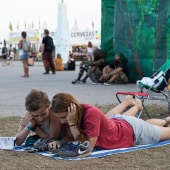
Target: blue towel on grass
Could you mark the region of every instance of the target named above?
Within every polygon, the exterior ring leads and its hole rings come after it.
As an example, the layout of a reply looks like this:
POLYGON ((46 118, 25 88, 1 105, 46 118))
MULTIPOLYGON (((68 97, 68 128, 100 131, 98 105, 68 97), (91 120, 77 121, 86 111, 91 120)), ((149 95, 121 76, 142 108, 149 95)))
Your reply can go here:
MULTIPOLYGON (((46 152, 37 152, 38 154, 52 158, 55 158, 63 160, 79 160, 95 158, 99 158, 115 154, 124 153, 134 151, 145 149, 156 147, 162 146, 170 144, 170 140, 167 140, 165 141, 153 144, 146 145, 142 145, 134 147, 126 148, 117 149, 107 150, 93 150, 91 155, 86 157, 78 158, 62 158, 56 155, 57 154, 53 154, 46 152)), ((16 147, 15 147, 11 150, 18 151, 24 151, 24 148, 27 148, 23 146, 18 146, 16 147)))

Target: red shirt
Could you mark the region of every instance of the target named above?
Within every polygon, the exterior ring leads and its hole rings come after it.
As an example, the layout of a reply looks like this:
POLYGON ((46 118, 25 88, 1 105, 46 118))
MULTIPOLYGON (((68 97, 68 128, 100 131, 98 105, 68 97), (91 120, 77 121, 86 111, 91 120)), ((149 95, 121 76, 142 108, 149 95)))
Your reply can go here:
POLYGON ((97 140, 95 147, 98 148, 109 149, 124 148, 129 147, 133 147, 134 145, 134 135, 133 130, 130 124, 127 122, 123 120, 112 118, 113 119, 108 119, 104 114, 102 111, 95 107, 87 104, 83 104, 82 106, 84 107, 85 111, 83 124, 85 133, 87 134, 89 138, 96 137, 98 137, 97 140))

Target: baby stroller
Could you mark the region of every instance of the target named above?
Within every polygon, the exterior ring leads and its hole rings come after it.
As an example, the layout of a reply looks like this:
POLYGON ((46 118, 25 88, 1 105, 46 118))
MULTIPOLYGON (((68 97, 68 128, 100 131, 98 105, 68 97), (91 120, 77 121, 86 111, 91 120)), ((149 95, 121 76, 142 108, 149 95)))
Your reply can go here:
MULTIPOLYGON (((145 106, 148 100, 157 100, 164 101, 168 103, 168 111, 170 112, 170 73, 170 60, 168 60, 163 66, 150 77, 145 77, 140 80, 137 81, 137 84, 140 89, 138 92, 118 92, 117 91, 116 96, 119 102, 121 102, 119 96, 120 95, 131 95, 140 99, 141 99, 143 106, 144 109, 149 118, 150 118, 149 114, 146 109, 145 106), (156 93, 158 94, 160 95, 156 95, 156 93)), ((142 112, 138 114, 138 117, 141 117, 140 116, 142 112)))

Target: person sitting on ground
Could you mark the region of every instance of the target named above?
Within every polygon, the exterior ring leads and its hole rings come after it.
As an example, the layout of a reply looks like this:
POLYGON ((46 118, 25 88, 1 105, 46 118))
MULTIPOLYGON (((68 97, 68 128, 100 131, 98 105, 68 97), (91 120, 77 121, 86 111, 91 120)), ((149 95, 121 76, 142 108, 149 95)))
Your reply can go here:
POLYGON ((20 125, 17 133, 15 142, 17 146, 21 145, 26 139, 26 145, 29 145, 29 143, 31 139, 34 142, 40 138, 48 137, 56 139, 56 140, 59 139, 62 126, 59 117, 58 119, 54 113, 50 111, 49 106, 50 108, 50 102, 48 97, 46 93, 41 91, 36 90, 32 90, 28 95, 26 98, 25 104, 27 112, 24 116, 21 116, 20 121, 20 125), (29 138, 27 138, 30 133, 31 132, 35 132, 36 135, 30 137, 30 140, 28 140, 29 138))
POLYGON ((129 69, 126 63, 128 62, 128 61, 122 53, 116 53, 115 58, 114 56, 114 61, 110 64, 104 67, 102 76, 99 78, 99 82, 103 83, 104 82, 105 82, 104 85, 112 85, 113 82, 120 84, 124 84, 129 83, 130 78, 130 74, 129 69))
POLYGON ((57 58, 54 59, 55 70, 58 71, 63 71, 64 69, 63 63, 62 65, 63 60, 61 56, 61 54, 57 54, 57 58))
POLYGON ((82 83, 86 83, 87 78, 89 78, 94 82, 98 80, 102 74, 102 70, 105 65, 105 54, 104 50, 100 49, 96 49, 94 52, 94 60, 92 61, 85 61, 81 62, 80 67, 80 69, 77 79, 76 78, 73 82, 72 80, 72 84, 75 84, 77 82, 82 83), (86 73, 86 74, 84 78, 82 80, 81 78, 83 75, 85 71, 86 73))
POLYGON ((73 54, 71 54, 73 53, 69 54, 69 57, 67 62, 64 67, 64 70, 68 70, 72 71, 75 70, 75 60, 73 54))
MULTIPOLYGON (((68 124, 70 132, 68 139, 72 140, 72 136, 75 141, 90 141, 90 152, 93 148, 108 149, 113 149, 122 148, 133 147, 137 145, 144 145, 151 144, 170 139, 170 127, 166 127, 170 124, 170 117, 163 119, 150 119, 146 121, 138 118, 134 117, 137 113, 143 109, 141 100, 137 99, 134 101, 132 96, 128 95, 124 101, 111 110, 105 115, 102 111, 95 107, 87 104, 80 104, 71 94, 67 93, 59 93, 54 96, 52 100, 51 111, 57 115, 60 119, 62 123, 64 122, 68 124), (123 111, 126 109, 130 107, 130 109, 125 112, 123 111)), ((53 142, 49 143, 49 147, 54 149, 58 147, 57 142, 53 142)))

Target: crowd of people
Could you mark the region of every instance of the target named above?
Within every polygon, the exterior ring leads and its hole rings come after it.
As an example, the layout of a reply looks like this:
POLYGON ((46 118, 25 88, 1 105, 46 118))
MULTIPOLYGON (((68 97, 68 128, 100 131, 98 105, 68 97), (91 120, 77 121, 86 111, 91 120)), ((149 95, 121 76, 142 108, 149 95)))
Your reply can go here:
POLYGON ((13 62, 15 58, 16 50, 14 47, 13 48, 11 43, 8 49, 6 46, 6 44, 3 44, 5 45, 1 48, 0 49, 0 59, 2 62, 2 66, 7 66, 5 65, 13 66, 13 62))
MULTIPOLYGON (((105 58, 105 52, 101 49, 95 49, 91 41, 89 41, 87 45, 87 61, 82 61, 80 64, 80 70, 77 78, 72 81, 72 84, 79 83, 86 83, 86 81, 89 77, 91 80, 93 85, 100 83, 102 83, 107 86, 117 82, 122 84, 129 83, 130 79, 130 73, 127 64, 128 60, 121 52, 117 52, 110 63, 110 64, 106 65, 105 58), (86 74, 82 79, 82 77, 85 72, 86 74)), ((58 53, 56 58, 54 58, 54 45, 52 37, 49 36, 49 30, 45 29, 44 32, 44 36, 41 43, 39 51, 42 55, 42 59, 45 71, 43 74, 49 74, 51 70, 51 72, 56 75, 56 71, 74 71, 76 68, 76 63, 73 53, 69 53, 68 60, 64 65, 62 56, 58 53)), ((37 54, 35 49, 35 45, 30 42, 27 38, 27 34, 24 30, 21 34, 21 39, 18 44, 19 54, 19 58, 23 65, 24 75, 21 77, 29 77, 29 66, 34 64, 29 64, 30 58, 35 58, 37 54)), ((14 60, 16 51, 11 44, 8 50, 4 43, 4 47, 0 51, 0 57, 2 60, 2 65, 4 66, 8 64, 12 66, 14 60), (7 58, 9 58, 9 63, 7 63, 7 58)))

